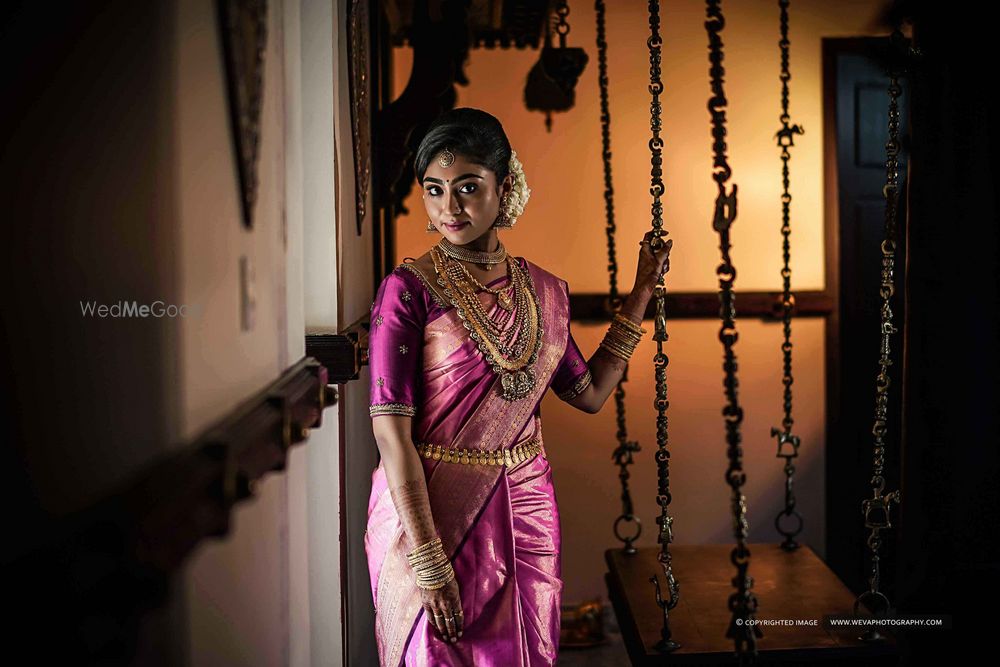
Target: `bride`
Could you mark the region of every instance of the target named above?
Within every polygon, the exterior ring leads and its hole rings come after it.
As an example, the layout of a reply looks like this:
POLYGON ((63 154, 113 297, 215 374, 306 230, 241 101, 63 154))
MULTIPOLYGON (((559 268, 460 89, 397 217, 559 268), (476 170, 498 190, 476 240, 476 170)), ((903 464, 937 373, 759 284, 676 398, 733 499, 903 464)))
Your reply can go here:
POLYGON ((555 664, 558 651, 561 594, 559 517, 550 467, 543 444, 539 404, 550 386, 562 400, 589 414, 599 411, 622 377, 626 363, 642 335, 641 320, 656 283, 669 268, 670 239, 652 250, 653 232, 647 233, 641 245, 634 286, 593 357, 585 360, 571 335, 567 282, 524 258, 508 255, 496 232, 513 226, 530 194, 522 169, 498 119, 481 110, 462 108, 446 112, 431 125, 416 154, 415 171, 428 217, 428 231, 442 234, 439 242, 415 261, 401 263, 382 281, 372 307, 370 335, 370 413, 381 460, 373 474, 365 543, 376 615, 377 641, 381 665, 536 667, 555 664))

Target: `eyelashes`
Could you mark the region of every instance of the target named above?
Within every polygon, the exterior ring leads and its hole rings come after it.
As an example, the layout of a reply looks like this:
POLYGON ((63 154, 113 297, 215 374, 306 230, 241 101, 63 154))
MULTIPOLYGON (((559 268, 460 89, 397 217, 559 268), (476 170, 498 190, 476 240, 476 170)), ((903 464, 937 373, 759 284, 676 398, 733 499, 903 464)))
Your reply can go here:
MULTIPOLYGON (((478 190, 477 184, 472 183, 466 183, 459 187, 458 192, 462 194, 472 194, 478 190)), ((431 196, 440 196, 443 192, 442 187, 435 185, 433 185, 426 188, 426 192, 431 196)))

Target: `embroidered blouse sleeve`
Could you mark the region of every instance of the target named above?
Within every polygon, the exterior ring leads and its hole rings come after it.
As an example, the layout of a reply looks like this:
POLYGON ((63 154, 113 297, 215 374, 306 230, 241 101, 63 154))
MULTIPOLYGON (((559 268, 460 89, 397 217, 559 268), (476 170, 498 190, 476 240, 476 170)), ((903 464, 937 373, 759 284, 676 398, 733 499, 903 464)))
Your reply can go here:
POLYGON ((427 306, 422 289, 408 273, 397 268, 382 280, 372 307, 369 337, 370 399, 370 417, 387 414, 415 416, 418 403, 422 364, 423 331, 427 316, 427 306))
MULTIPOLYGON (((569 333, 565 352, 556 369, 551 386, 561 400, 570 401, 578 396, 593 380, 586 360, 582 354, 572 334, 571 323, 568 324, 569 333)), ((564 288, 568 297, 568 286, 563 280, 564 288)))

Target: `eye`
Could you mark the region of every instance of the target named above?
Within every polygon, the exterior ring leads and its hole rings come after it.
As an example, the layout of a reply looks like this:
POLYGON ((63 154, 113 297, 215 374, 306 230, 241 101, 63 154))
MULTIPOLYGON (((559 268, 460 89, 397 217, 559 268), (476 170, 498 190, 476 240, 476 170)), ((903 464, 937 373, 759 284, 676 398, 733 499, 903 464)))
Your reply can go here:
MULTIPOLYGON (((479 189, 475 183, 466 183, 457 189, 458 191, 464 194, 470 195, 474 192, 479 189)), ((441 192, 441 188, 436 185, 432 185, 427 188, 427 194, 433 197, 437 197, 441 192)))

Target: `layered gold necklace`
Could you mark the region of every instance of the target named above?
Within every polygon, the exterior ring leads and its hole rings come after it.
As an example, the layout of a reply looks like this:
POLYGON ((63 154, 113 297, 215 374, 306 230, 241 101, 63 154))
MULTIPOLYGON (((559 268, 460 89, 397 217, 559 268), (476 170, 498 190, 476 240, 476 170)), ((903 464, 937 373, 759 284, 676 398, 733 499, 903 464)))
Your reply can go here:
POLYGON ((514 401, 529 395, 536 383, 533 365, 537 360, 543 333, 539 303, 530 274, 507 256, 502 246, 497 252, 502 252, 508 267, 510 278, 508 285, 494 289, 487 288, 469 273, 468 269, 440 244, 430 249, 438 282, 456 310, 464 325, 494 371, 501 378, 501 395, 505 400, 514 401), (478 291, 485 291, 497 297, 498 303, 508 316, 499 323, 490 317, 478 296, 478 291))

